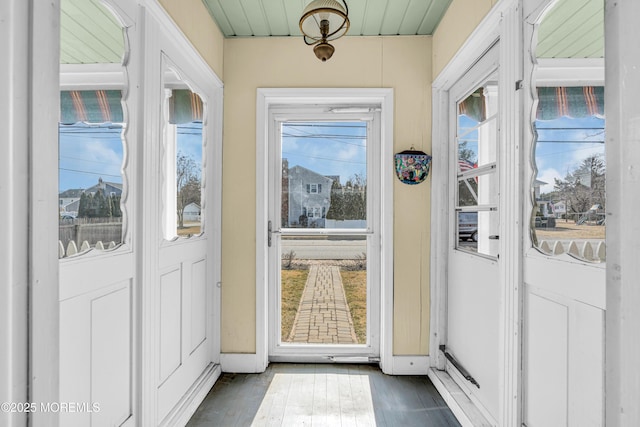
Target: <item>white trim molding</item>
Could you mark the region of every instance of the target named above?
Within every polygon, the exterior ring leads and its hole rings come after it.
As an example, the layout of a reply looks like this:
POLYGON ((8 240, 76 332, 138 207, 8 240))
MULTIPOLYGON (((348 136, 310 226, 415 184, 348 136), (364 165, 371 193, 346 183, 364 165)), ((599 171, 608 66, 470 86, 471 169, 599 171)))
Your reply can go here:
POLYGON ((392 357, 393 295, 393 164, 387 160, 393 157, 393 121, 394 107, 393 88, 258 88, 256 107, 256 288, 256 350, 257 366, 264 370, 268 364, 268 256, 267 248, 268 194, 268 182, 267 178, 268 166, 269 117, 269 107, 273 105, 342 105, 346 107, 365 104, 380 106, 381 122, 381 207, 380 219, 381 259, 380 272, 381 276, 380 339, 380 365, 384 373, 392 373, 393 367, 392 357))
POLYGON ((401 356, 395 355, 392 358, 392 367, 391 371, 386 373, 393 375, 427 375, 430 365, 430 357, 422 355, 405 355, 401 356))

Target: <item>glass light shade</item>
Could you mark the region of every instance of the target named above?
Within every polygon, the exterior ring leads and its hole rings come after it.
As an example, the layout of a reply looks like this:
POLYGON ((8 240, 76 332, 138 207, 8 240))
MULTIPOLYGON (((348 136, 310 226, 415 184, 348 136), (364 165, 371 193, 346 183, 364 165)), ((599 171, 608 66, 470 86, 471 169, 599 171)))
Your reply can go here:
POLYGON ((321 22, 324 20, 328 21, 329 29, 325 41, 330 41, 342 37, 349 29, 349 21, 345 7, 336 0, 313 0, 304 10, 299 24, 303 35, 312 40, 319 41, 323 39, 321 31, 321 22))

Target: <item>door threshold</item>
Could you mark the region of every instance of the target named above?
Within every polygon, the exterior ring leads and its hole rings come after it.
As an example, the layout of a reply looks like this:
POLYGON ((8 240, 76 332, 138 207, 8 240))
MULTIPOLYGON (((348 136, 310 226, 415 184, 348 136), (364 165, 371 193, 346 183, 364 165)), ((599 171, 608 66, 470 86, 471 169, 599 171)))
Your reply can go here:
POLYGON ((428 372, 428 376, 454 415, 463 427, 489 427, 493 425, 488 421, 477 407, 454 381, 446 371, 442 371, 430 368, 428 372))
POLYGON ((334 356, 328 355, 273 355, 269 357, 269 363, 326 363, 357 364, 374 364, 378 365, 380 361, 380 357, 339 355, 334 356))

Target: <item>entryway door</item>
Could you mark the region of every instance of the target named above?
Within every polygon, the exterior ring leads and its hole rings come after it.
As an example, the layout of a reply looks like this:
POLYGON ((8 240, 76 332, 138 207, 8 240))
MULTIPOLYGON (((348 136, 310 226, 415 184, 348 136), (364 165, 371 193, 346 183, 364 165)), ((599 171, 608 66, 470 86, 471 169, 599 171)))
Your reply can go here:
POLYGON ((269 183, 267 238, 269 313, 269 360, 274 361, 302 361, 315 362, 376 360, 379 356, 380 338, 380 194, 381 183, 380 162, 380 106, 368 104, 344 108, 339 105, 283 107, 272 107, 269 111, 268 176, 269 183))
POLYGON ((451 124, 449 188, 451 188, 449 203, 449 234, 451 243, 448 250, 449 258, 446 304, 446 344, 442 349, 446 358, 446 370, 488 419, 494 423, 498 415, 499 360, 499 323, 500 289, 499 270, 500 256, 498 252, 500 203, 499 193, 498 118, 498 46, 496 43, 450 90, 450 110, 451 124))

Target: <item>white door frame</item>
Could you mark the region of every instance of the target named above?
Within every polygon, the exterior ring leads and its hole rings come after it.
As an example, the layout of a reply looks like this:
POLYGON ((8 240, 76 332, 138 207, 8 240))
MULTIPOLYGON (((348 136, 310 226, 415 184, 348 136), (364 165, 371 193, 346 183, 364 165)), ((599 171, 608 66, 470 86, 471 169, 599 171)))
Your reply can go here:
POLYGON ((351 105, 361 103, 380 105, 381 109, 381 198, 381 261, 380 354, 382 371, 391 373, 392 369, 393 274, 393 172, 391 159, 393 155, 393 89, 349 89, 329 88, 325 89, 259 88, 257 93, 256 130, 256 262, 256 355, 225 355, 231 359, 235 359, 234 365, 248 372, 263 372, 268 364, 268 261, 267 241, 268 203, 268 185, 267 174, 268 170, 269 110, 270 105, 307 105, 312 104, 351 105))
POLYGON ((293 108, 287 106, 270 109, 271 141, 267 147, 269 154, 269 211, 273 232, 269 263, 269 356, 272 361, 286 361, 316 363, 326 361, 331 357, 343 357, 345 361, 349 360, 358 361, 379 357, 380 327, 380 250, 380 208, 381 147, 380 111, 369 111, 372 107, 364 107, 364 111, 349 112, 349 106, 341 112, 327 111, 327 107, 312 105, 301 105, 293 108), (280 327, 279 291, 275 285, 280 276, 281 235, 348 235, 352 233, 366 238, 367 284, 367 344, 300 344, 288 343, 279 345, 280 327), (320 121, 324 122, 345 121, 367 123, 367 146, 366 153, 367 173, 367 204, 366 229, 353 230, 349 229, 336 230, 318 229, 295 229, 281 230, 279 218, 281 214, 281 184, 282 180, 280 163, 282 158, 280 124, 294 121, 320 121))
POLYGON ((640 244, 636 234, 630 239, 630 233, 638 233, 637 214, 640 210, 640 199, 637 195, 637 172, 640 168, 640 145, 637 138, 640 133, 640 107, 635 101, 640 93, 640 44, 626 42, 637 35, 637 18, 640 14, 640 3, 636 1, 615 1, 607 0, 605 4, 605 38, 607 88, 605 92, 607 140, 606 150, 607 160, 607 264, 613 267, 607 269, 606 358, 606 425, 611 427, 640 425, 640 392, 638 360, 640 360, 640 345, 637 336, 640 325, 640 295, 638 288, 640 244))
MULTIPOLYGON (((499 102, 500 119, 499 157, 502 164, 500 171, 500 248, 499 284, 501 297, 499 327, 499 387, 499 412, 497 416, 498 425, 505 426, 519 425, 520 415, 520 327, 519 323, 521 306, 520 286, 522 273, 522 207, 521 198, 522 178, 519 170, 523 156, 521 140, 522 83, 522 9, 519 0, 503 0, 496 4, 433 83, 433 164, 438 165, 450 165, 449 150, 449 91, 455 83, 495 41, 500 40, 499 102)), ((446 343, 446 290, 448 262, 448 247, 453 243, 448 233, 433 234, 431 253, 431 363, 430 376, 458 417, 472 423, 472 419, 461 410, 446 382, 438 380, 437 370, 443 370, 446 360, 439 350, 440 344, 446 343)), ((447 230, 451 213, 448 209, 450 189, 448 185, 449 170, 445 167, 434 167, 432 179, 432 230, 447 230)))

